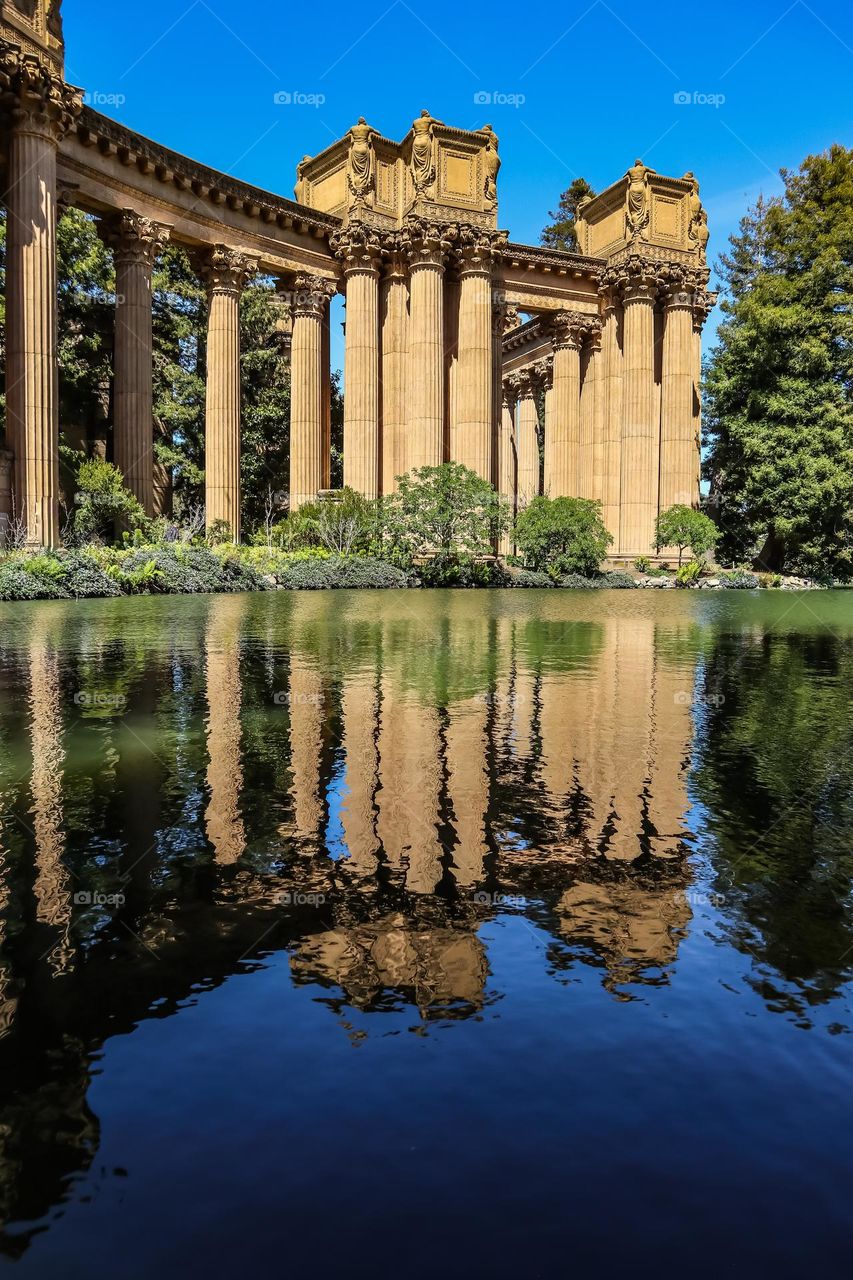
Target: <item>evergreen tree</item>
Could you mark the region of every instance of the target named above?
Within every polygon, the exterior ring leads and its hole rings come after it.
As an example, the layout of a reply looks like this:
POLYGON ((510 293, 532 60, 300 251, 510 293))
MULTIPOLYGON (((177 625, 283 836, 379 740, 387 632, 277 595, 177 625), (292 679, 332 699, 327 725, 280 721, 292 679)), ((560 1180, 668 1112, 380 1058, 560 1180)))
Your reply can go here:
POLYGON ((721 529, 721 554, 736 560, 753 559, 758 567, 847 577, 853 570, 853 171, 853 152, 836 144, 825 153, 807 158, 797 172, 782 171, 786 192, 779 200, 761 202, 748 214, 721 265, 726 291, 723 321, 706 379, 709 450, 706 469, 712 485, 711 508, 721 529))
POLYGON ((583 200, 594 197, 596 193, 584 178, 576 178, 566 190, 561 194, 557 210, 549 212, 550 223, 543 230, 540 237, 540 242, 544 247, 572 252, 578 252, 578 244, 576 232, 576 222, 578 207, 583 200))

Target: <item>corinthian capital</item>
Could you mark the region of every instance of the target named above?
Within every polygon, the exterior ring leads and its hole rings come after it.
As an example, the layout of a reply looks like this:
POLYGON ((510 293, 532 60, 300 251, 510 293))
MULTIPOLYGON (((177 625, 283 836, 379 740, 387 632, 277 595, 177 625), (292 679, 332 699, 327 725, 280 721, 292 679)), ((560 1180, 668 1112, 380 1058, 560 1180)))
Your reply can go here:
POLYGON ((329 301, 336 291, 334 283, 324 278, 307 273, 299 273, 293 279, 293 290, 281 294, 290 304, 292 314, 294 318, 303 317, 322 319, 329 301))
POLYGON ((468 274, 490 275, 493 264, 500 255, 500 247, 506 239, 506 234, 462 223, 455 234, 455 263, 461 275, 468 274))
POLYGON ((24 52, 16 46, 3 41, 0 45, 0 94, 14 127, 43 134, 58 142, 72 126, 83 106, 83 91, 65 83, 38 55, 24 52))
POLYGON ((117 264, 137 264, 152 268, 157 257, 167 242, 170 234, 171 228, 139 214, 133 210, 127 208, 107 228, 106 239, 114 250, 117 264))
POLYGON ((552 333, 555 350, 568 349, 580 349, 590 335, 600 330, 600 319, 587 313, 562 309, 549 318, 549 327, 552 333))
POLYGON ((454 225, 437 223, 418 217, 409 217, 406 222, 400 236, 401 247, 406 254, 412 266, 427 265, 442 267, 446 264, 457 238, 457 229, 454 225))
POLYGON ((257 270, 257 265, 252 259, 240 252, 223 245, 216 245, 208 253, 202 264, 202 276, 209 294, 222 293, 239 296, 251 275, 257 270))
POLYGON ((382 240, 379 232, 369 224, 361 221, 353 221, 330 237, 330 248, 340 262, 346 274, 358 271, 378 271, 382 254, 382 240))

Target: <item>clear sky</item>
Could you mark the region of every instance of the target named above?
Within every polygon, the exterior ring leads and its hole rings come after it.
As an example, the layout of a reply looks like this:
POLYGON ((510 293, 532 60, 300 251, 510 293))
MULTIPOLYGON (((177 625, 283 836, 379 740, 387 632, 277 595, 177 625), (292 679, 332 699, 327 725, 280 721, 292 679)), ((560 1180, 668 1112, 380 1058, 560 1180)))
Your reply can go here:
POLYGON ((328 146, 362 115, 385 135, 401 139, 422 107, 448 123, 471 129, 490 121, 501 141, 500 224, 517 240, 534 242, 562 190, 579 174, 600 190, 621 175, 637 156, 661 172, 677 176, 694 169, 708 211, 715 257, 756 195, 780 191, 778 172, 836 141, 853 145, 853 5, 822 0, 723 0, 715 5, 666 0, 640 5, 621 0, 529 5, 523 0, 468 4, 461 0, 367 0, 321 4, 303 0, 120 0, 64 0, 68 79, 86 88, 94 107, 178 151, 267 189, 292 198, 297 161, 328 146))

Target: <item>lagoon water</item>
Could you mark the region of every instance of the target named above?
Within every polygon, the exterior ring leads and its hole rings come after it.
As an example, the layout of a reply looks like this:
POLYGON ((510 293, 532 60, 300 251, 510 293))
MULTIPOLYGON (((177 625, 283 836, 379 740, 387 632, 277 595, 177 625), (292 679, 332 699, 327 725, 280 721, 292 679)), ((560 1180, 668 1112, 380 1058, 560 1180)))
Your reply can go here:
POLYGON ((142 599, 0 607, 0 1261, 18 1277, 320 1276, 521 1277, 681 1273, 693 1276, 848 1276, 853 1189, 853 895, 853 594, 458 591, 142 599))

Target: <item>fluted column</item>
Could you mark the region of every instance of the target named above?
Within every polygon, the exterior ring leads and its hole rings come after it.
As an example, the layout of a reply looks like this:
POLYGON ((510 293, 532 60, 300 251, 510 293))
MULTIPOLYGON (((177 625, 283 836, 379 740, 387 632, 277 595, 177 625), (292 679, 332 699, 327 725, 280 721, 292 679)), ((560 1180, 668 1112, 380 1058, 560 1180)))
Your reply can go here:
POLYGON ((296 279, 292 302, 293 326, 291 350, 290 509, 292 514, 306 503, 314 501, 324 484, 325 427, 323 401, 322 351, 322 327, 329 294, 329 285, 318 277, 301 276, 296 279))
POLYGON ((204 265, 203 273, 208 293, 207 372, 205 434, 206 514, 208 529, 221 522, 226 525, 233 540, 239 542, 241 511, 240 461, 240 297, 252 268, 252 262, 242 254, 219 244, 211 250, 204 265))
MULTIPOLYGON (((518 508, 518 465, 516 431, 516 414, 519 388, 517 380, 510 378, 502 381, 501 412, 501 423, 499 445, 499 461, 498 490, 505 501, 514 521, 518 508)), ((503 536, 500 546, 501 555, 511 554, 513 549, 512 531, 508 530, 503 536)))
POLYGON ((114 428, 114 462, 122 473, 126 484, 149 516, 154 514, 153 393, 152 274, 156 259, 168 236, 168 228, 127 209, 109 229, 107 237, 115 252, 116 286, 114 428))
POLYGON ((622 425, 623 403, 623 363, 621 339, 622 315, 618 294, 608 292, 604 297, 602 343, 604 401, 604 473, 602 499, 604 524, 613 538, 613 550, 617 549, 620 533, 622 425))
POLYGON ((676 503, 696 507, 699 501, 698 449, 694 417, 694 349, 693 322, 694 298, 692 292, 676 287, 665 298, 663 344, 660 482, 659 508, 664 510, 676 503))
POLYGON ((408 285, 404 259, 397 251, 390 257, 381 286, 380 322, 381 330, 380 408, 382 494, 395 492, 397 477, 405 472, 405 435, 408 418, 407 392, 408 355, 408 285))
POLYGON ((581 354, 579 478, 579 495, 585 499, 603 500, 603 461, 602 416, 600 400, 601 334, 596 330, 587 334, 581 354))
POLYGON ((539 384, 537 377, 527 370, 520 378, 517 435, 518 468, 517 505, 520 512, 540 493, 540 459, 538 433, 538 416, 537 403, 539 384))
POLYGON ((342 264, 346 296, 345 384, 344 405, 344 484, 371 499, 378 496, 380 483, 379 396, 379 282, 380 244, 377 232, 365 223, 354 222, 333 238, 332 247, 342 264))
POLYGON ((654 334, 655 281, 647 275, 641 274, 631 278, 626 285, 624 297, 624 396, 621 472, 621 511, 619 553, 626 556, 647 555, 653 550, 654 528, 657 509, 659 448, 659 423, 655 423, 654 334))
POLYGON ((575 313, 559 313, 552 322, 554 330, 553 402, 550 429, 546 429, 544 490, 549 497, 579 496, 580 434, 580 351, 586 318, 575 313))
POLYGON ((460 288, 457 385, 455 400, 455 420, 451 427, 451 460, 461 463, 491 483, 493 476, 493 328, 491 279, 492 259, 492 241, 487 234, 470 233, 457 256, 460 288))
POLYGON ((441 239, 440 232, 428 226, 411 231, 408 242, 411 266, 409 340, 409 428, 406 451, 406 469, 440 465, 444 460, 444 265, 448 245, 441 239))
POLYGON ((15 454, 14 505, 16 518, 25 523, 29 543, 51 547, 59 543, 59 421, 56 234, 57 214, 56 168, 58 144, 82 106, 79 93, 53 77, 37 58, 9 48, 4 54, 4 98, 10 118, 7 178, 6 342, 7 354, 6 387, 7 440, 15 454))

